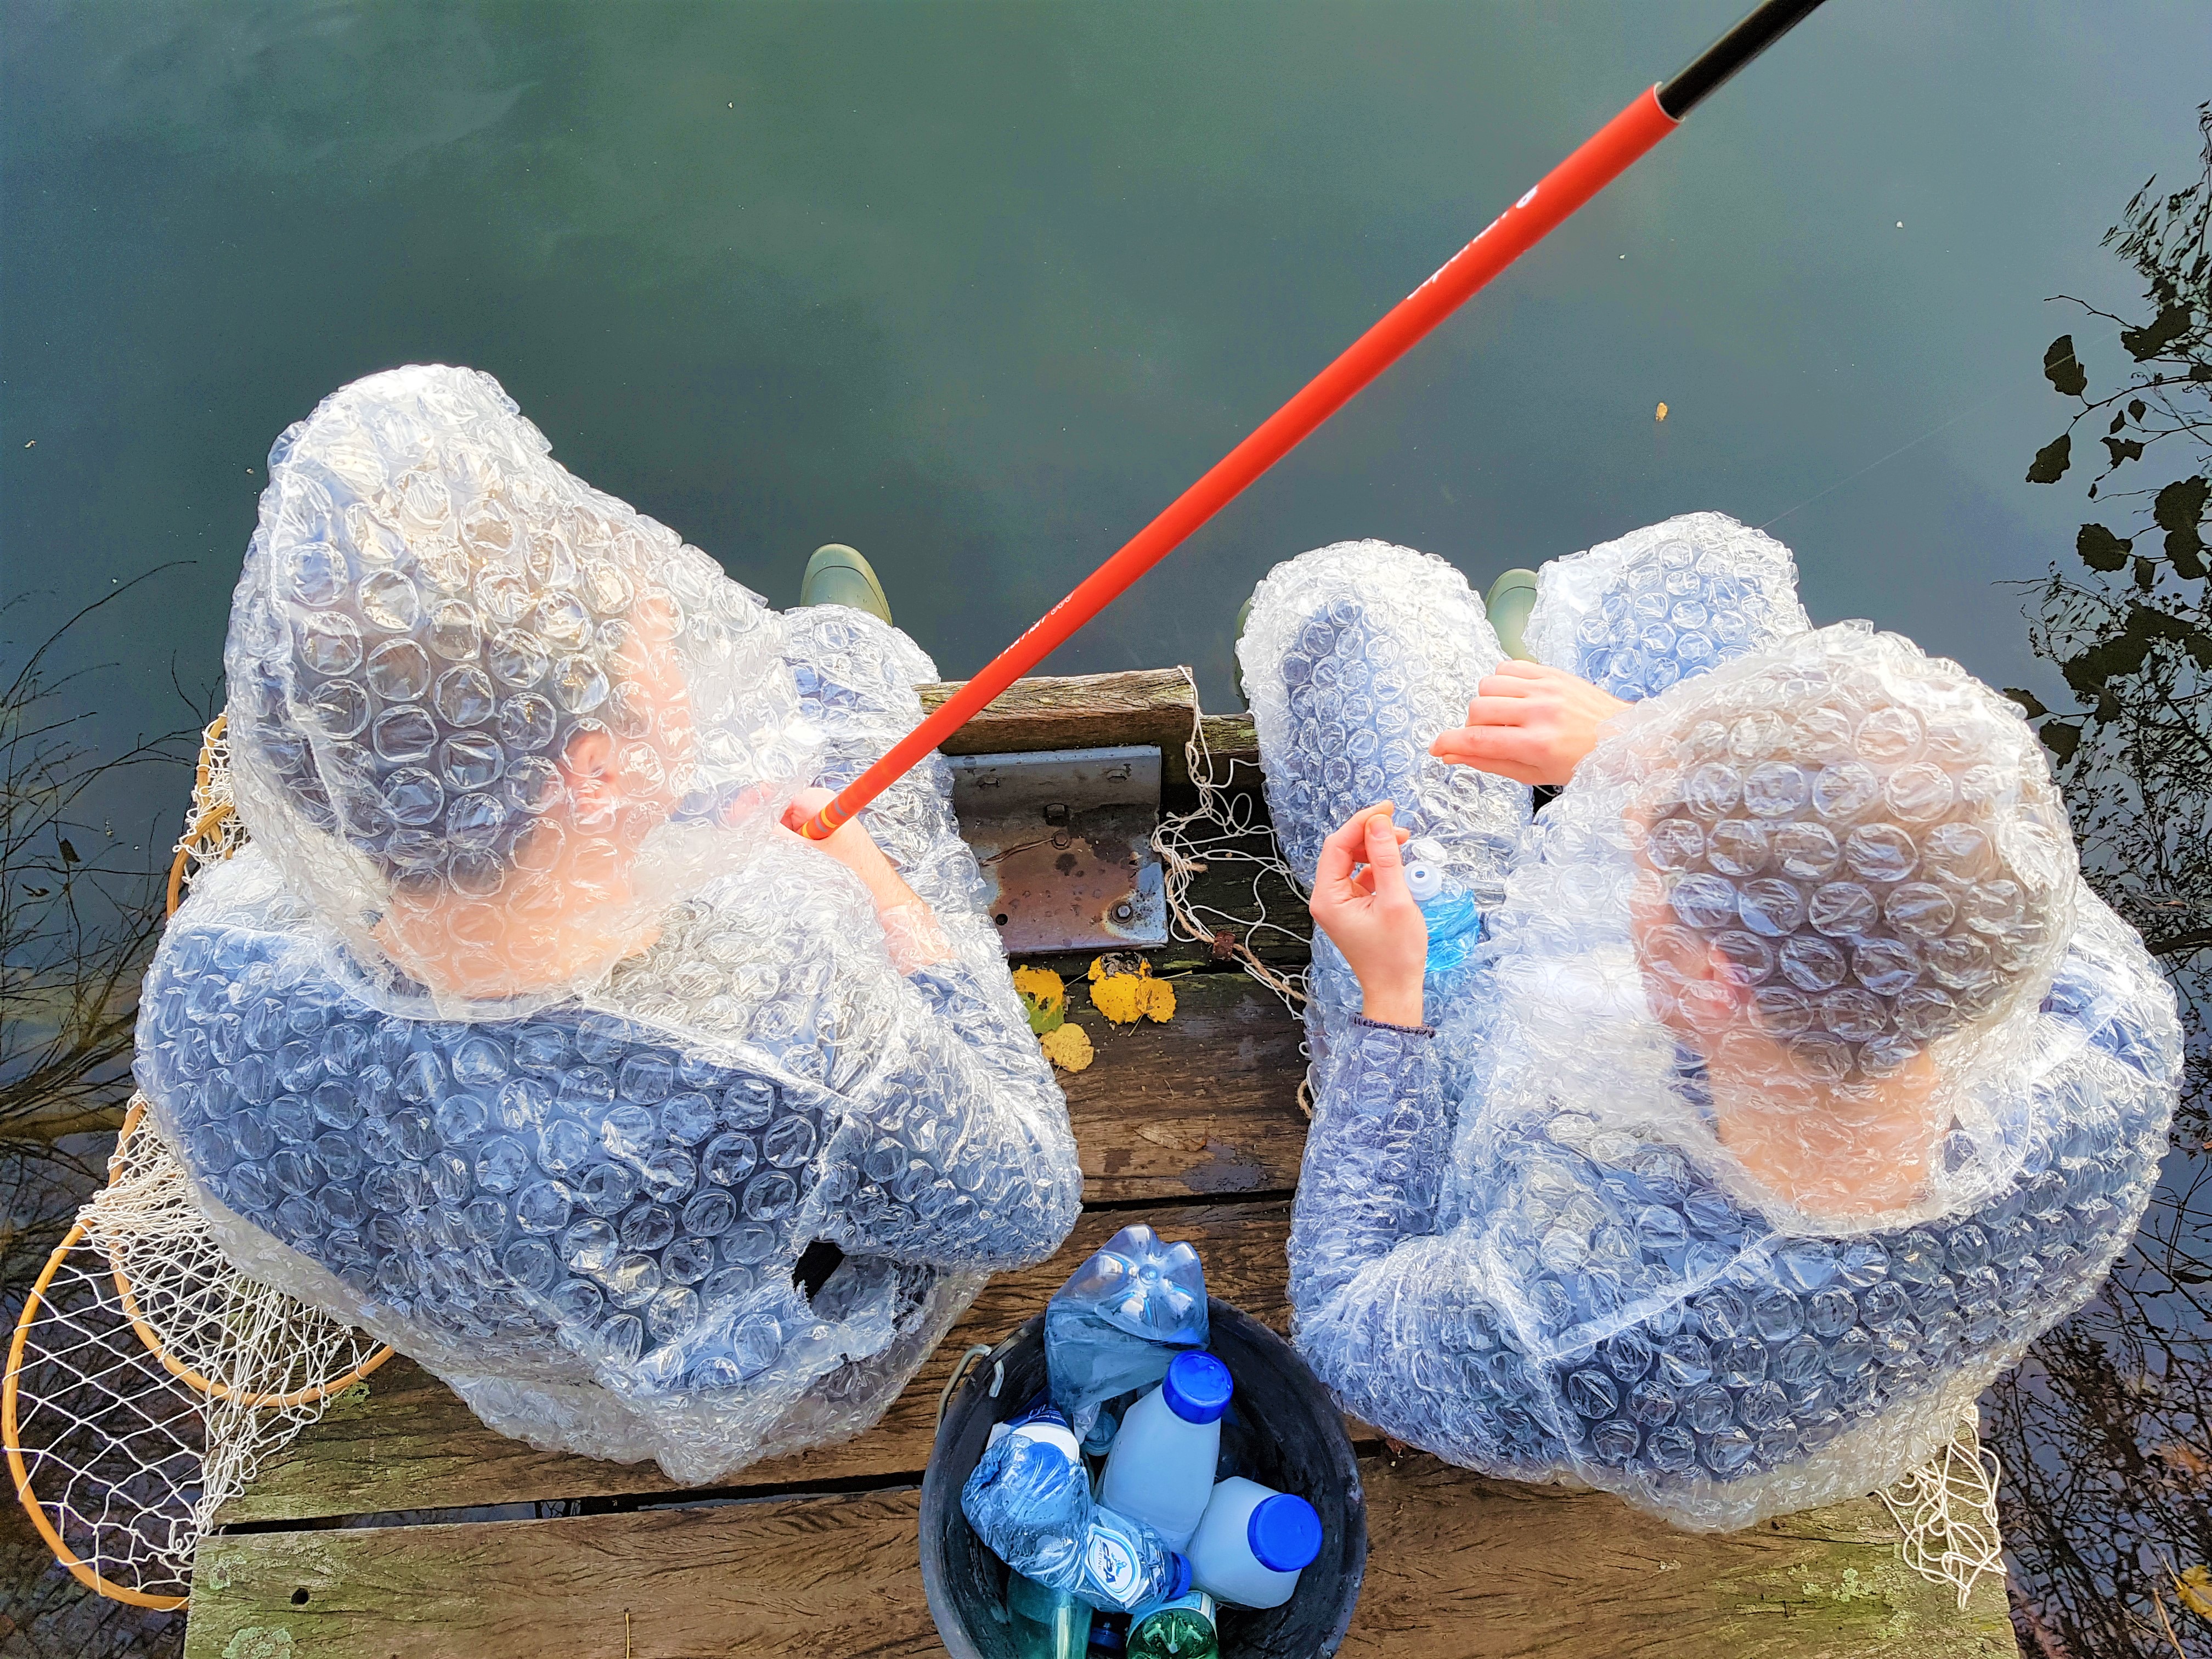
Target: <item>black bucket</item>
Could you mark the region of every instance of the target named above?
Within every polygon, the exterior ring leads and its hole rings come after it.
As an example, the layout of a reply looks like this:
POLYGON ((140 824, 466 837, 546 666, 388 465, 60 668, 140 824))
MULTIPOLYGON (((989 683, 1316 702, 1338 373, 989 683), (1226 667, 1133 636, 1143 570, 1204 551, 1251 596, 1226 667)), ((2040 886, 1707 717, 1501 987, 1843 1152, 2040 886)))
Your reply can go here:
MULTIPOLYGON (((1218 1298, 1209 1298, 1209 1350, 1230 1366, 1236 1400, 1223 1424, 1223 1443, 1239 1473, 1266 1486, 1306 1498, 1320 1514, 1324 1537, 1321 1555, 1304 1571, 1291 1601, 1269 1611, 1223 1607, 1219 1632, 1223 1659, 1312 1659, 1334 1653, 1349 1626, 1364 1575, 1367 1546, 1364 1504, 1357 1461, 1338 1408, 1305 1364, 1277 1334, 1218 1298)), ((1027 1322, 969 1370, 945 1410, 922 1485, 920 1523, 922 1576, 930 1608, 951 1659, 1014 1659, 1013 1635, 1004 1605, 1008 1571, 969 1527, 961 1509, 962 1488, 981 1456, 990 1429, 1048 1386, 1042 1315, 1027 1322)))

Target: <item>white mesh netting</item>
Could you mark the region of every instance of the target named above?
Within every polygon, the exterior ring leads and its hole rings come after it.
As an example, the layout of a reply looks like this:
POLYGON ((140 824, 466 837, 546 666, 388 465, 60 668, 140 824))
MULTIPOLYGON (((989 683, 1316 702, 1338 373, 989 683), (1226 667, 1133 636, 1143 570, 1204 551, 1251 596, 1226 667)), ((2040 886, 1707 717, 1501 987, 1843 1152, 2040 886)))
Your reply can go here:
MULTIPOLYGON (((60 1563, 102 1595, 161 1609, 184 1604, 195 1546, 221 1506, 243 1489, 259 1463, 321 1414, 328 1400, 374 1369, 391 1352, 290 1297, 244 1277, 221 1252, 173 1152, 156 1133, 143 1097, 135 1097, 110 1162, 108 1183, 86 1205, 34 1285, 16 1324, 0 1406, 0 1427, 20 1500, 60 1563)), ((227 745, 220 718, 206 732, 172 891, 189 871, 227 857, 246 837, 230 802, 227 745)))
POLYGON ((1267 961, 1259 952, 1270 942, 1303 948, 1306 936, 1271 916, 1264 888, 1272 879, 1296 892, 1272 827, 1260 817, 1261 771, 1257 763, 1212 754, 1199 707, 1194 678, 1187 665, 1181 670, 1192 689, 1193 725, 1184 746, 1186 766, 1199 803, 1188 812, 1161 818, 1152 842, 1162 859, 1165 896, 1175 930, 1184 939, 1210 945, 1218 958, 1236 960, 1245 972, 1274 992, 1294 1013, 1305 1001, 1305 972, 1297 966, 1267 961), (1227 908, 1194 896, 1194 882, 1217 865, 1250 871, 1246 901, 1227 908))
POLYGON ((1899 1547, 1901 1560, 1926 1579, 1954 1586, 1959 1607, 1964 1611, 1978 1580, 1985 1573, 2003 1574, 2002 1546, 1997 1504, 2001 1467, 1996 1455, 1982 1443, 1974 1414, 1965 1416, 1954 1437, 1930 1460, 1878 1495, 1904 1534, 1899 1547))

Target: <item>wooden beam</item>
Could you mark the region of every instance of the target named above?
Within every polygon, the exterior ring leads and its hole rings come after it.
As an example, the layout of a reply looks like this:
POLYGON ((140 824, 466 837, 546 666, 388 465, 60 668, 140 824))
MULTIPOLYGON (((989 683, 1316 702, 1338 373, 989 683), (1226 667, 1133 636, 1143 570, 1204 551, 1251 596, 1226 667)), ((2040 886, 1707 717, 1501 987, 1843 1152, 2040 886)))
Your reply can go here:
MULTIPOLYGON (((798 1497, 551 1520, 210 1536, 199 1545, 185 1659, 538 1659, 548 1654, 608 1659, 940 1653, 918 1570, 919 1492, 913 1486, 856 1494, 798 1497)), ((2008 1659, 2014 1651, 2001 1575, 1985 1577, 1962 1614, 1948 1588, 1917 1578, 1897 1561, 1894 1529, 1875 1500, 1865 1498, 1731 1535, 1681 1534, 1604 1494, 1571 1494, 1489 1481, 1416 1455, 1362 1460, 1371 1537, 1368 1575, 1342 1655, 1409 1659, 1612 1659, 1631 1652, 1641 1659, 2008 1659)))
MULTIPOLYGON (((253 1482, 217 1516, 226 1525, 592 1498, 665 1494, 683 1491, 653 1464, 622 1465, 533 1448, 485 1428, 442 1383, 406 1359, 393 1359, 261 1468, 253 1482)), ((845 1442, 753 1465, 733 1477, 729 1490, 915 1475, 925 1467, 934 1435, 937 1398, 958 1358, 972 1343, 993 1344, 1036 1312, 1080 1262, 1121 1226, 1141 1221, 1199 1247, 1211 1291, 1279 1329, 1288 1329, 1283 1248, 1289 1219, 1286 1201, 1253 1204, 1086 1213, 1054 1259, 1037 1267, 994 1278, 876 1428, 845 1442)))
MULTIPOLYGON (((1135 744, 1158 744, 1176 770, 1198 708, 1192 683, 1181 669, 1160 669, 1068 677, 1034 677, 1018 681, 941 746, 945 754, 1019 752, 1135 744)), ((928 683, 917 687, 926 713, 939 707, 965 682, 928 683)))

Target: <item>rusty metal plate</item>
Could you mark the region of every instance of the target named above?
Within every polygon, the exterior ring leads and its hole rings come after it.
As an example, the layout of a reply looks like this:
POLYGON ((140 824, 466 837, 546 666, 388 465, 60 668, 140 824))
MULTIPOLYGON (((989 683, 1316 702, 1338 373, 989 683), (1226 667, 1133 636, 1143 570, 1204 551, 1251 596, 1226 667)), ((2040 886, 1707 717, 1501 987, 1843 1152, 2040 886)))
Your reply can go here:
POLYGON ((975 853, 991 890, 990 908, 1009 955, 1164 945, 1169 940, 1161 864, 1152 842, 1160 808, 1161 754, 1155 745, 951 757, 956 810, 963 836, 975 853))

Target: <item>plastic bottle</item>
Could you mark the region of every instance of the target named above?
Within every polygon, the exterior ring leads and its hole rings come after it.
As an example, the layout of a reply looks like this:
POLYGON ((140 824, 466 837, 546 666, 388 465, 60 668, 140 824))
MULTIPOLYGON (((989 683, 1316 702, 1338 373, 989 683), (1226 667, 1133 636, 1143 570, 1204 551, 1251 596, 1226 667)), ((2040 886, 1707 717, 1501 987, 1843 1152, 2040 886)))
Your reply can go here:
POLYGON ((1168 1547, 1152 1527, 1094 1503, 1074 1437, 1065 1418, 1041 1398, 1018 1417, 994 1429, 992 1440, 963 1490, 962 1511, 983 1542, 1012 1570, 1050 1590, 1065 1590, 1094 1607, 1127 1611, 1187 1593, 1190 1583, 1188 1560, 1168 1547))
POLYGON ((1224 1604, 1266 1609, 1283 1604, 1295 1591, 1301 1570, 1318 1555, 1322 1540, 1321 1520, 1310 1503, 1239 1476, 1218 1483, 1203 1518, 1188 1544, 1194 1583, 1224 1604))
POLYGON ((1006 1604, 1012 1620, 1016 1659, 1082 1659, 1088 1643, 1094 1609, 1068 1591, 1056 1590, 1017 1572, 1009 1577, 1006 1604))
POLYGON ((1467 892, 1446 893, 1443 848, 1425 837, 1409 842, 1403 850, 1403 869, 1408 890, 1424 915, 1429 936, 1425 969, 1431 974, 1448 973, 1459 966, 1480 937, 1481 913, 1472 894, 1467 892))
POLYGON ((1184 1547, 1210 1503, 1219 1449, 1220 1418, 1230 1404, 1234 1387, 1227 1367, 1218 1358, 1200 1350, 1176 1354, 1161 1384, 1129 1407, 1108 1455, 1099 1495, 1106 1507, 1151 1524, 1173 1550, 1184 1547))
POLYGON ((1178 1348, 1202 1347, 1208 1339, 1207 1304, 1201 1262, 1188 1243, 1166 1243, 1147 1225, 1124 1227, 1083 1263, 1048 1302, 1046 1312, 1046 1346, 1051 1397, 1081 1437, 1087 1437, 1101 1402, 1158 1382, 1178 1348))
POLYGON ((1216 1601, 1204 1591, 1194 1589, 1185 1595, 1147 1612, 1133 1625, 1127 1644, 1128 1659, 1218 1659, 1216 1601))

